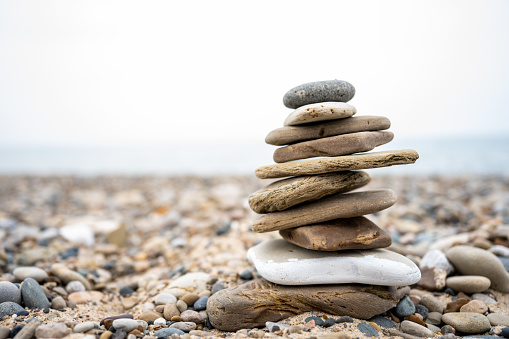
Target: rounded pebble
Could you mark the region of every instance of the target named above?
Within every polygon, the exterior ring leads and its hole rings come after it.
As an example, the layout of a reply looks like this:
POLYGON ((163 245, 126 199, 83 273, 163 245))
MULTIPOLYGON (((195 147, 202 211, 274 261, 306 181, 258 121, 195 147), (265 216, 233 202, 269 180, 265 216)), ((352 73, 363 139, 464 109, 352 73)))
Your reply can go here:
POLYGON ((47 277, 48 279, 48 274, 42 269, 37 267, 31 266, 27 266, 29 267, 18 267, 13 270, 13 274, 15 278, 19 281, 23 281, 27 278, 32 278, 38 282, 39 283, 43 282, 47 277))
POLYGON ((408 296, 406 296, 400 300, 396 306, 395 311, 395 313, 398 317, 403 318, 409 315, 414 314, 416 310, 415 306, 411 300, 408 296))
POLYGON ((421 298, 420 304, 424 306, 428 309, 429 312, 437 312, 442 313, 444 312, 444 308, 440 301, 432 295, 428 294, 424 294, 421 298))
POLYGON ((165 304, 163 311, 163 315, 165 319, 170 320, 174 316, 179 316, 181 312, 180 311, 178 308, 176 303, 172 302, 165 304))
POLYGON ((376 337, 380 336, 379 335, 378 331, 371 325, 366 323, 360 322, 362 323, 357 324, 357 328, 363 333, 369 336, 376 337))
POLYGON ((293 88, 284 95, 283 102, 286 107, 295 109, 308 104, 324 102, 347 102, 352 99, 355 93, 355 88, 348 82, 340 80, 331 80, 327 81, 323 81, 307 83, 293 88))
POLYGON ((21 294, 19 288, 14 284, 10 282, 6 281, 0 281, 0 303, 6 302, 8 301, 13 302, 19 304, 21 303, 21 294))
POLYGON ((73 331, 75 333, 83 333, 93 329, 97 326, 98 327, 100 326, 96 323, 92 321, 87 321, 85 322, 79 323, 74 326, 73 331))
POLYGON ((166 323, 166 319, 164 318, 159 318, 155 320, 154 319, 153 325, 156 326, 165 325, 166 323))
POLYGON ((433 331, 421 325, 414 322, 408 320, 404 320, 401 324, 400 327, 401 331, 402 331, 406 333, 420 337, 433 337, 434 335, 433 331))
POLYGON ((157 331, 155 331, 153 335, 158 338, 165 338, 170 336, 174 334, 183 335, 186 333, 176 328, 168 327, 170 328, 163 328, 157 331))
POLYGON ((51 305, 43 290, 37 281, 31 278, 26 278, 21 285, 21 292, 24 304, 27 308, 33 309, 37 308, 42 309, 50 308, 51 305))
POLYGON ((204 319, 202 317, 198 312, 191 310, 186 310, 180 314, 180 318, 185 322, 193 322, 197 324, 202 323, 203 323, 204 319))
POLYGON ((69 293, 85 291, 86 289, 82 282, 81 281, 73 280, 75 281, 71 281, 66 285, 65 290, 69 293))
POLYGON ((178 322, 171 325, 170 324, 170 328, 174 328, 180 330, 184 332, 189 332, 196 329, 196 324, 193 322, 178 322))
POLYGON ((206 296, 200 298, 194 303, 193 307, 198 311, 205 310, 207 305, 207 302, 209 298, 206 296))
POLYGON ((491 325, 494 326, 509 326, 509 316, 504 314, 498 313, 491 313, 487 315, 488 320, 489 320, 491 325))
POLYGON ((123 330, 127 332, 129 332, 137 328, 138 328, 138 323, 136 320, 127 318, 121 318, 119 319, 115 319, 112 324, 113 327, 117 330, 123 330))
POLYGON ((176 305, 179 311, 182 312, 186 311, 188 307, 187 303, 183 302, 185 301, 180 300, 178 301, 177 301, 176 305))
POLYGON ((483 314, 487 312, 488 311, 488 307, 484 301, 480 300, 472 300, 460 308, 460 312, 470 312, 483 314))
POLYGON ((426 320, 428 316, 429 312, 429 310, 423 305, 419 304, 417 305, 416 306, 416 313, 420 314, 422 316, 423 320, 426 320))
POLYGON ((487 278, 482 276, 465 275, 463 276, 458 276, 450 277, 446 279, 446 283, 447 287, 451 288, 456 291, 460 291, 469 294, 482 292, 488 289, 491 285, 491 281, 487 278))
MULTIPOLYGON (((395 323, 391 320, 380 315, 378 315, 368 320, 384 328, 392 328, 396 327, 395 323)), ((353 323, 353 318, 352 321, 353 323)))
POLYGON ((169 293, 160 293, 155 297, 154 302, 157 305, 165 305, 168 303, 176 303, 177 301, 177 299, 173 294, 169 293))
POLYGON ((476 313, 460 312, 450 312, 452 313, 447 313, 442 316, 442 321, 447 324, 452 326, 458 331, 470 334, 476 334, 485 332, 489 330, 491 325, 487 317, 481 314, 476 313))
POLYGON ((348 316, 341 316, 340 318, 336 319, 336 323, 353 323, 354 321, 352 317, 348 316))
POLYGON ((63 297, 59 296, 54 298, 53 298, 51 302, 51 308, 56 309, 62 309, 66 307, 67 306, 65 301, 63 297))

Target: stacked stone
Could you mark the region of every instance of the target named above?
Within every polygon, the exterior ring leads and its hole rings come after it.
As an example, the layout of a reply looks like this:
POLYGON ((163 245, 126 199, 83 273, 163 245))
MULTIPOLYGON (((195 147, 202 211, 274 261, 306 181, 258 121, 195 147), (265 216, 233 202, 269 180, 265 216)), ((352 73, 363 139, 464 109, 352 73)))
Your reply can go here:
POLYGON ((282 238, 265 241, 248 250, 248 257, 263 278, 214 295, 208 309, 212 324, 220 329, 235 330, 236 326, 253 327, 263 325, 265 321, 276 321, 301 312, 318 311, 367 319, 390 309, 410 290, 400 287, 414 284, 420 280, 420 269, 406 257, 382 248, 392 245, 391 235, 363 216, 389 208, 396 202, 396 194, 389 189, 347 193, 366 185, 371 180, 367 173, 357 170, 413 163, 419 158, 416 151, 406 150, 364 153, 393 139, 393 133, 385 130, 391 126, 388 118, 376 116, 353 117, 356 111, 355 107, 347 103, 354 95, 354 86, 344 81, 335 80, 310 83, 293 88, 284 97, 284 105, 295 110, 286 119, 285 126, 269 133, 265 142, 281 147, 274 152, 275 164, 258 168, 255 173, 261 179, 283 178, 252 194, 249 198, 249 204, 254 211, 264 215, 254 221, 251 228, 255 232, 279 231, 282 238), (232 322, 233 316, 241 323, 232 322))

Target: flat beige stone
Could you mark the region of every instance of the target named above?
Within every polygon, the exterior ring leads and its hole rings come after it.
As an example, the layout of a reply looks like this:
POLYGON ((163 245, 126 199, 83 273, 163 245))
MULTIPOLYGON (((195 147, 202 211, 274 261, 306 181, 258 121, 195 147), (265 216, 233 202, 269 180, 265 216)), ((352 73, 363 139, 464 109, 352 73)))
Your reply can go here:
POLYGON ((279 231, 280 235, 289 242, 303 248, 322 251, 333 251, 355 249, 371 249, 389 247, 392 243, 392 238, 388 233, 366 218, 364 217, 356 217, 352 218, 332 220, 327 222, 283 230, 279 231))
POLYGON ((259 167, 255 172, 256 176, 261 179, 286 177, 290 176, 311 175, 350 170, 357 170, 364 169, 385 167, 397 165, 414 163, 419 157, 418 153, 413 150, 398 150, 396 151, 388 151, 367 153, 334 157, 298 161, 289 163, 277 164, 259 167))
POLYGON ((389 129, 391 124, 389 118, 378 116, 356 116, 348 118, 330 121, 315 123, 307 125, 295 126, 287 126, 273 130, 265 137, 265 143, 278 146, 286 145, 302 141, 311 140, 343 134, 367 131, 375 131, 389 129))
POLYGON ((284 123, 285 126, 292 126, 321 121, 341 119, 353 116, 356 112, 355 106, 341 102, 323 102, 321 103, 310 104, 298 108, 287 117, 284 123))
POLYGON ((285 210, 295 205, 310 201, 317 200, 329 195, 348 192, 361 187, 369 183, 370 179, 369 175, 365 172, 359 171, 344 171, 346 172, 329 173, 311 176, 305 176, 295 177, 279 180, 256 192, 250 195, 248 199, 251 209, 257 213, 267 213, 285 210))
POLYGON ((392 206, 396 201, 397 197, 394 191, 388 189, 339 194, 313 202, 299 205, 283 211, 267 214, 254 220, 252 227, 252 231, 260 233, 280 230, 319 223, 342 218, 350 218, 369 214, 377 212, 392 206))
POLYGON ((295 160, 317 157, 325 157, 347 155, 356 153, 369 151, 376 147, 390 142, 394 136, 393 132, 385 131, 376 131, 374 132, 363 132, 353 133, 335 136, 302 142, 276 149, 274 153, 273 158, 276 163, 282 163, 295 160))

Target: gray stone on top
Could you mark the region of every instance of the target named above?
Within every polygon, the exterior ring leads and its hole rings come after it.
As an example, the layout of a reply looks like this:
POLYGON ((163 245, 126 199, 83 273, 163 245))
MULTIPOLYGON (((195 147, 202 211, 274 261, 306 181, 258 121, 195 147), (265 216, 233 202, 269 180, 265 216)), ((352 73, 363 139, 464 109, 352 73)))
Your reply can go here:
POLYGON ((389 128, 391 124, 389 118, 378 116, 356 116, 353 117, 297 126, 287 126, 276 129, 272 131, 266 136, 265 141, 268 144, 279 146, 291 144, 302 141, 319 139, 332 136, 359 132, 385 130, 389 128))
POLYGON ((341 102, 322 102, 303 106, 298 108, 285 119, 284 126, 294 126, 325 121, 341 119, 347 118, 353 116, 356 112, 356 108, 352 105, 341 102))
POLYGON ((392 132, 388 131, 377 131, 373 132, 364 132, 352 133, 314 140, 306 141, 279 148, 275 150, 273 158, 276 163, 282 163, 295 160, 306 159, 316 157, 326 157, 346 155, 362 152, 370 151, 376 147, 390 142, 394 136, 392 132))
POLYGON ((326 81, 322 81, 306 83, 293 88, 284 95, 283 101, 285 106, 289 108, 297 108, 309 104, 323 102, 347 102, 352 99, 355 94, 355 88, 348 82, 340 80, 328 80, 326 81))

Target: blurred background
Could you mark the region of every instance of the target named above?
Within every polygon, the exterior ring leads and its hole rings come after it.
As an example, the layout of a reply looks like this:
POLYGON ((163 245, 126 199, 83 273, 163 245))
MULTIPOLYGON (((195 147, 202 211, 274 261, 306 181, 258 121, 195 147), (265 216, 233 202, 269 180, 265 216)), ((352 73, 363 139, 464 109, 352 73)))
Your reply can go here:
POLYGON ((415 165, 378 169, 377 173, 422 175, 509 174, 509 102, 506 91, 509 86, 509 2, 505 1, 263 1, 249 2, 227 1, 20 1, 0 2, 0 174, 135 174, 182 175, 253 174, 256 167, 271 164, 274 147, 263 143, 267 133, 281 126, 291 110, 283 106, 282 97, 289 89, 306 82, 334 79, 346 80, 355 86, 357 95, 349 102, 358 109, 357 115, 382 115, 391 119, 395 140, 376 150, 414 148, 422 155, 415 165))

